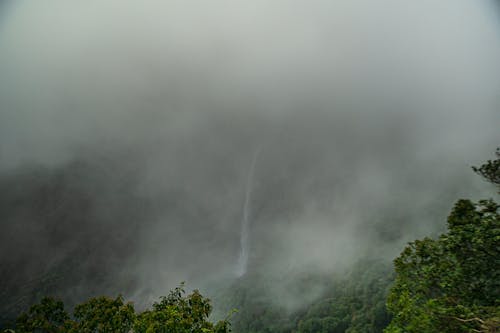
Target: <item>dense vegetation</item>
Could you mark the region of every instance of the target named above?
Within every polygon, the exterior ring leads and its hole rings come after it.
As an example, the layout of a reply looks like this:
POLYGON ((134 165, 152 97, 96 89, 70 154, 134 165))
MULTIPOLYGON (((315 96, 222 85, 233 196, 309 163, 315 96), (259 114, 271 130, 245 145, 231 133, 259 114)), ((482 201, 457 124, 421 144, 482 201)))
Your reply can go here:
MULTIPOLYGON (((125 303, 121 296, 116 298, 98 297, 76 306, 71 317, 66 311, 62 302, 52 298, 44 298, 16 319, 15 333, 40 332, 187 332, 216 333, 229 332, 231 327, 238 332, 276 332, 373 333, 377 332, 394 333, 498 332, 500 325, 500 233, 499 204, 492 199, 476 202, 461 199, 456 203, 447 220, 447 231, 436 239, 426 238, 411 242, 394 261, 394 268, 381 260, 362 260, 342 275, 326 277, 322 275, 306 274, 300 279, 294 281, 292 293, 305 296, 312 285, 322 286, 320 296, 288 307, 285 302, 275 302, 269 289, 260 286, 273 284, 266 277, 246 276, 229 285, 216 299, 225 315, 235 308, 240 309, 232 318, 231 326, 226 317, 215 324, 208 320, 212 310, 211 302, 196 290, 186 296, 182 285, 145 311, 136 313, 133 304, 125 303)), ((500 151, 497 151, 497 159, 472 169, 500 189, 500 151)))
MULTIPOLYGON (((229 331, 229 324, 228 320, 222 320, 214 324, 208 320, 212 307, 209 300, 201 295, 197 290, 186 296, 182 285, 170 292, 169 296, 161 297, 160 301, 153 304, 151 309, 136 314, 133 303, 124 303, 123 297, 109 298, 104 296, 93 298, 75 307, 72 318, 65 310, 63 302, 53 298, 45 297, 39 303, 32 306, 27 312, 20 315, 16 321, 16 333, 41 332, 48 332, 52 333, 63 332, 102 332, 125 333, 129 332, 144 333, 160 332, 179 333, 223 333, 229 331)), ((4 332, 15 332, 10 329, 4 332)))
POLYGON ((332 276, 324 276, 311 273, 303 273, 302 277, 295 277, 292 282, 287 281, 288 277, 284 276, 280 281, 272 281, 265 277, 252 277, 247 280, 243 279, 238 281, 215 299, 217 303, 224 306, 222 314, 233 308, 240 310, 231 317, 234 332, 264 332, 268 333, 289 332, 302 332, 306 333, 319 332, 347 332, 351 333, 360 332, 373 333, 382 331, 390 321, 390 317, 386 310, 386 298, 393 278, 392 269, 389 263, 381 260, 362 260, 345 273, 332 276), (287 301, 288 295, 276 295, 265 286, 276 286, 281 283, 287 285, 288 294, 295 294, 287 301), (308 299, 307 295, 313 293, 312 286, 321 286, 318 297, 312 300, 308 299), (302 300, 302 304, 293 304, 293 300, 302 300))
POLYGON ((500 324, 500 268, 499 264, 500 256, 499 247, 500 235, 498 205, 491 200, 474 203, 468 200, 459 200, 448 219, 449 231, 436 240, 428 238, 411 243, 395 261, 397 277, 388 299, 388 307, 395 316, 385 333, 407 332, 493 332, 500 324))
MULTIPOLYGON (((442 235, 436 240, 428 238, 410 243, 395 261, 396 280, 388 299, 388 307, 395 317, 384 333, 413 332, 497 332, 500 327, 500 234, 499 204, 491 200, 483 200, 476 203, 469 200, 458 200, 448 219, 448 232, 442 235)), ((497 151, 497 159, 473 169, 490 182, 500 187, 500 151, 497 151)))

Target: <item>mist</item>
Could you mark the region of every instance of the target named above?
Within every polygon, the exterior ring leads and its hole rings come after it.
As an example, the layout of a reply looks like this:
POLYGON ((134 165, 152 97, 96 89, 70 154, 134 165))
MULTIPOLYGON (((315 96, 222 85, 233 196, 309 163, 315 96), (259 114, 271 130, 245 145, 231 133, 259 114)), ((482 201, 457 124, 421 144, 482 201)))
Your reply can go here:
POLYGON ((324 274, 340 271, 365 256, 391 260, 406 242, 444 230, 446 215, 456 198, 489 196, 490 190, 469 168, 488 158, 498 145, 500 94, 500 22, 495 1, 287 1, 155 1, 127 2, 112 0, 76 2, 52 0, 3 2, 0 6, 0 151, 1 216, 0 259, 5 286, 2 295, 17 295, 12 286, 22 283, 36 290, 35 278, 50 276, 54 270, 72 272, 56 287, 49 283, 48 290, 75 301, 92 294, 118 292, 147 301, 182 282, 208 290, 222 281, 237 279, 239 275, 293 276, 308 272, 324 274), (243 240, 242 228, 249 228, 243 240), (12 282, 13 266, 18 270, 12 282))

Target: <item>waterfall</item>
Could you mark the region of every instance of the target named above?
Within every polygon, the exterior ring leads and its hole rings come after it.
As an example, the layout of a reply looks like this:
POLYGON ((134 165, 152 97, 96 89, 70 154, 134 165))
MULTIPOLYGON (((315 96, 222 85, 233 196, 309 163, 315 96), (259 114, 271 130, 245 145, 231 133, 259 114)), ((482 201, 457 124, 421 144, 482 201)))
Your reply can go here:
POLYGON ((251 211, 251 198, 254 174, 256 164, 260 151, 261 150, 257 150, 254 155, 251 163, 247 177, 247 181, 245 191, 245 195, 243 208, 243 212, 241 221, 240 238, 240 253, 237 266, 236 272, 237 276, 241 277, 246 273, 247 269, 248 260, 249 252, 249 238, 251 211))

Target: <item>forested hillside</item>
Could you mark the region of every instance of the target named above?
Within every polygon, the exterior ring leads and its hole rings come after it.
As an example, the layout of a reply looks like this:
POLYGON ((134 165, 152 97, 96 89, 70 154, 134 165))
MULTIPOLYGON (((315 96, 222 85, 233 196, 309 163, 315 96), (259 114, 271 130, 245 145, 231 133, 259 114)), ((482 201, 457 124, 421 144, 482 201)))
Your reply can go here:
POLYGON ((279 281, 266 280, 265 276, 239 280, 232 285, 219 296, 213 300, 223 306, 224 311, 234 308, 239 310, 231 318, 232 326, 235 332, 364 332, 380 332, 388 324, 390 317, 385 306, 387 293, 393 278, 392 267, 387 262, 374 260, 364 260, 359 262, 348 271, 341 274, 326 276, 317 276, 313 272, 309 274, 305 273, 293 285, 288 291, 289 294, 275 295, 265 286, 273 286, 281 284, 288 284, 290 277, 285 276, 279 281), (286 299, 302 300, 303 303, 289 304, 286 299), (321 290, 320 296, 311 297, 318 289, 321 290))
MULTIPOLYGON (((447 220, 448 230, 437 239, 426 238, 410 243, 395 261, 396 280, 388 298, 388 308, 395 316, 385 333, 411 332, 497 332, 500 328, 500 224, 499 205, 494 199, 482 200, 477 203, 463 199, 457 202, 447 220)), ((496 160, 491 160, 479 167, 473 167, 475 171, 497 187, 500 194, 500 150, 496 152, 496 160)))
MULTIPOLYGON (((65 311, 63 302, 46 297, 17 318, 15 328, 17 333, 44 332, 130 332, 194 332, 250 332, 352 333, 443 332, 496 332, 500 326, 500 253, 499 249, 500 233, 499 205, 491 199, 475 203, 464 199, 458 201, 448 217, 448 230, 437 239, 427 238, 411 242, 394 261, 395 275, 392 267, 383 261, 371 260, 360 261, 344 273, 328 276, 305 273, 293 282, 294 289, 288 289, 281 297, 304 301, 294 304, 272 298, 277 296, 268 287, 288 283, 289 276, 284 275, 279 282, 264 276, 246 275, 219 291, 215 299, 219 304, 219 313, 214 316, 223 318, 216 325, 207 320, 212 310, 211 302, 196 291, 185 297, 182 284, 150 309, 136 314, 132 303, 124 303, 123 297, 113 298, 98 297, 76 306, 72 317, 65 311), (321 291, 317 297, 307 298, 318 286, 321 291)), ((500 189, 500 152, 497 150, 497 158, 473 170, 500 189)))

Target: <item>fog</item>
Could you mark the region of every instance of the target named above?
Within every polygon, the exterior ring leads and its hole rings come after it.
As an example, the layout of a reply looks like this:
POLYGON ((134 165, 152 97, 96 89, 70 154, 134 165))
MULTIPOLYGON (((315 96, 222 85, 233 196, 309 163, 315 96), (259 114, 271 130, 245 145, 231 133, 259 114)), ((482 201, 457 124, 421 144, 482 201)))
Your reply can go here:
POLYGON ((3 279, 10 281, 1 295, 17 295, 12 286, 19 282, 37 289, 36 279, 67 270, 70 277, 48 290, 76 300, 93 293, 120 293, 140 299, 160 295, 184 280, 191 287, 211 288, 215 283, 238 278, 242 219, 247 218, 248 273, 277 277, 309 272, 328 275, 368 256, 391 260, 407 241, 443 231, 449 209, 458 197, 487 197, 491 191, 469 168, 489 158, 499 143, 500 75, 500 22, 495 1, 272 1, 81 1, 4 1, 0 6, 0 109, 1 257, 3 279))

